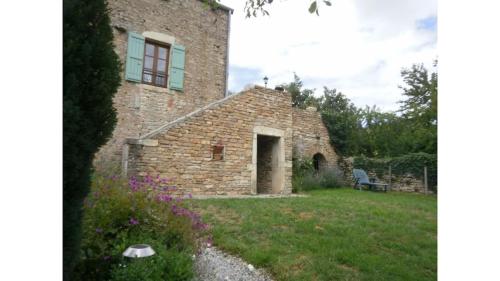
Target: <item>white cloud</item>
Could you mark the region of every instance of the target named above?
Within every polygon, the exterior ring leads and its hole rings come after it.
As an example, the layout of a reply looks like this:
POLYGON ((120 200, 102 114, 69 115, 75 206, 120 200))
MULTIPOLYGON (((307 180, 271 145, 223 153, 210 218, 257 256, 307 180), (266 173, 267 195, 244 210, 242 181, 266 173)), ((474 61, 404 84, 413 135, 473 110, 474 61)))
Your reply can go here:
MULTIPOLYGON (((309 0, 276 1, 267 8, 271 16, 246 19, 243 10, 245 0, 224 0, 223 3, 235 9, 231 22, 230 63, 233 69, 252 69, 257 74, 267 75, 270 79, 269 86, 292 81, 294 71, 303 79, 306 88, 317 88, 317 94, 321 93, 322 87, 336 88, 345 94, 359 106, 376 104, 383 109, 389 110, 398 109, 397 101, 403 99, 397 85, 403 84, 399 73, 402 67, 409 67, 414 63, 423 63, 430 68, 433 60, 437 58, 436 37, 436 29, 419 29, 416 22, 437 15, 437 0, 333 0, 331 8, 321 4, 319 17, 308 13, 309 0)), ((246 75, 249 80, 230 78, 229 86, 232 91, 239 91, 248 83, 262 84, 262 78, 257 75, 246 75)), ((238 71, 231 71, 230 76, 238 75, 238 71)))

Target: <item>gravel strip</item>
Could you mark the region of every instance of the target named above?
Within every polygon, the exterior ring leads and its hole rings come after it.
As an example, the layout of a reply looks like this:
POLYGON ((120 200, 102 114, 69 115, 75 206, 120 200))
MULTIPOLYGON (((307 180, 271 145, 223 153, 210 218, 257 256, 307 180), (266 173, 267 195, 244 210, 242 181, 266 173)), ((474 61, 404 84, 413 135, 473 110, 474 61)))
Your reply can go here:
POLYGON ((195 263, 195 270, 199 281, 273 281, 269 274, 262 269, 257 269, 253 267, 253 265, 247 263, 241 259, 225 253, 213 247, 202 249, 200 254, 196 256, 195 263))

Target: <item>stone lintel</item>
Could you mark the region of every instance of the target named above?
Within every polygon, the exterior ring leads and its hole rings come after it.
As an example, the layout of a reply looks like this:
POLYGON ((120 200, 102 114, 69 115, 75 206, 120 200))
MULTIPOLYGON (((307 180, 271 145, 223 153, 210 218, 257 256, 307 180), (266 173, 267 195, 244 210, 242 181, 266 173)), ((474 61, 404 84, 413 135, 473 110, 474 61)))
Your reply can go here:
POLYGON ((263 135, 280 137, 284 137, 284 131, 279 129, 262 126, 255 126, 254 129, 254 133, 257 134, 263 135))
POLYGON ((175 41, 175 37, 162 33, 150 31, 146 31, 141 34, 144 36, 144 37, 158 41, 172 45, 174 45, 176 40, 175 41))

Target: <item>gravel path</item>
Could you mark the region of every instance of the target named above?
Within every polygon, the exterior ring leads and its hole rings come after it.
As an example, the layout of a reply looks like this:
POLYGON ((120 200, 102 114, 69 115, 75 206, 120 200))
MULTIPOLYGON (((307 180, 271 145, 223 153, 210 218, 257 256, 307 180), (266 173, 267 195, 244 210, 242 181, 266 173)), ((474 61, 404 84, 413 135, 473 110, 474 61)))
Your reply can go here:
POLYGON ((200 281, 273 281, 269 274, 262 269, 257 269, 252 266, 241 259, 227 254, 213 247, 203 249, 201 254, 196 256, 195 265, 195 270, 200 281))

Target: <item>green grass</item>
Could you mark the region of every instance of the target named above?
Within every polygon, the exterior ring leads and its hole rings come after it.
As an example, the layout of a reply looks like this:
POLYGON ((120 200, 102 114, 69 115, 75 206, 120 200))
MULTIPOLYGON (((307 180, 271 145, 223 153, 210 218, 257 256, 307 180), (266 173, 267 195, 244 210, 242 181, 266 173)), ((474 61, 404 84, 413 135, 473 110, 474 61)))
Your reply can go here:
POLYGON ((362 192, 348 189, 310 191, 308 198, 254 199, 214 199, 197 201, 198 209, 208 223, 212 224, 215 246, 241 257, 255 266, 265 268, 278 280, 437 280, 437 201, 435 196, 427 196, 415 194, 362 192))

